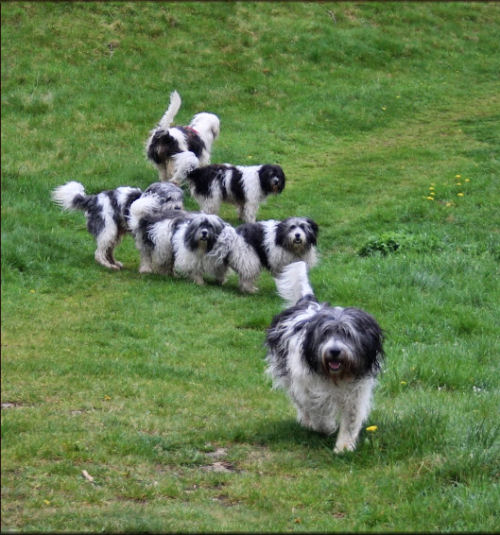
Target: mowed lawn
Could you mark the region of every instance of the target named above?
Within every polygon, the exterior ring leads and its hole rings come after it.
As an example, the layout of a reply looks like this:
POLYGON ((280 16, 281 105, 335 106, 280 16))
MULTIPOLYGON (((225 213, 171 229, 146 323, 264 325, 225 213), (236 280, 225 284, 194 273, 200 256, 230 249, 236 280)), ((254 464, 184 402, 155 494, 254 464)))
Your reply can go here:
MULTIPOLYGON (((499 290, 500 5, 483 2, 387 3, 163 2, 9 2, 1 4, 2 44, 2 531, 72 532, 355 531, 499 531, 499 290), (174 88, 184 100, 175 122, 186 125, 199 110, 218 114, 222 131, 214 146, 212 162, 240 164, 279 163, 288 177, 284 192, 261 205, 259 219, 280 219, 295 215, 311 217, 319 224, 319 264, 309 274, 318 298, 336 305, 361 307, 375 316, 385 331, 386 359, 370 414, 354 453, 333 454, 334 438, 300 428, 285 393, 273 390, 264 370, 266 328, 283 306, 271 275, 262 273, 256 295, 241 295, 234 273, 222 288, 208 281, 202 288, 185 279, 138 274, 139 256, 129 235, 115 252, 125 269, 112 273, 94 262, 95 245, 81 212, 63 212, 51 202, 50 191, 69 180, 79 180, 90 194, 122 185, 146 187, 158 178, 143 149, 149 133, 164 112, 174 88)), ((224 205, 220 215, 233 225, 239 224, 234 207, 224 205)), ((186 194, 186 208, 196 210, 198 205, 186 194)))

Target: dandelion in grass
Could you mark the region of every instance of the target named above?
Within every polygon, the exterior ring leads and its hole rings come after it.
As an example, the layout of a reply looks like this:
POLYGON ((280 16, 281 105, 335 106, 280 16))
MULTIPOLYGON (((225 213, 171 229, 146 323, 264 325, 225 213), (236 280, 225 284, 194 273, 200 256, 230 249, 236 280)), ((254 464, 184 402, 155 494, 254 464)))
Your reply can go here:
POLYGON ((104 398, 104 400, 109 401, 107 400, 111 400, 111 397, 107 395, 105 395, 104 398))
POLYGON ((463 197, 464 195, 464 193, 460 192, 456 194, 458 195, 456 196, 463 197))
POLYGON ((434 198, 435 197, 430 196, 427 196, 426 199, 428 200, 432 200, 433 202, 434 198))
POLYGON ((386 111, 387 107, 386 106, 382 106, 382 110, 385 111, 386 111))
POLYGON ((471 179, 467 178, 466 177, 465 182, 470 182, 470 180, 471 179))
POLYGON ((372 432, 372 433, 376 431, 377 431, 378 427, 379 426, 374 425, 366 427, 366 431, 368 432, 372 432))
POLYGON ((446 202, 445 207, 449 207, 453 206, 453 203, 451 202, 446 202))
POLYGON ((44 504, 49 505, 50 505, 51 502, 49 500, 45 499, 43 501, 44 504))
POLYGON ((402 385, 406 385, 408 383, 405 381, 400 381, 401 386, 402 385))
POLYGON ((31 293, 33 294, 37 292, 33 289, 31 289, 30 292, 31 293))
POLYGON ((455 177, 456 179, 460 179, 461 177, 461 175, 460 174, 456 174, 455 177))

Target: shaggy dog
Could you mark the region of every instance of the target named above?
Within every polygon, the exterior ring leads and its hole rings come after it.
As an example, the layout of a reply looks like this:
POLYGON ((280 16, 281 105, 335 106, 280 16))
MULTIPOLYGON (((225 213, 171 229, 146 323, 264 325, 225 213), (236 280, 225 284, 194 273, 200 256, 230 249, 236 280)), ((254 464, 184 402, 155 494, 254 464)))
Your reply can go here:
POLYGON ((147 158, 157 167, 160 181, 170 180, 175 183, 180 183, 179 176, 185 174, 185 170, 174 162, 173 155, 188 151, 196 157, 198 167, 209 164, 212 145, 214 140, 218 137, 220 130, 220 122, 218 117, 211 113, 202 112, 195 115, 188 126, 171 126, 174 119, 181 105, 180 95, 175 91, 171 93, 169 106, 157 126, 151 133, 146 145, 147 158))
POLYGON ((170 183, 152 183, 143 193, 140 188, 124 186, 94 194, 87 195, 82 184, 75 181, 71 181, 56 188, 52 193, 52 199, 65 210, 83 210, 87 221, 87 229, 96 238, 97 248, 95 252, 95 260, 100 264, 110 269, 118 270, 122 268, 123 264, 114 259, 114 250, 125 233, 129 231, 128 218, 130 206, 141 197, 150 199, 149 207, 152 213, 159 213, 165 210, 175 210, 183 208, 183 191, 175 185, 170 183))
POLYGON ((178 176, 180 182, 187 181, 192 196, 200 206, 201 211, 207 213, 218 214, 222 202, 227 202, 237 206, 239 218, 243 221, 251 223, 255 222, 260 203, 270 194, 278 194, 282 192, 285 186, 285 175, 280 165, 267 164, 248 166, 236 166, 228 164, 213 164, 198 168, 196 156, 189 152, 185 152, 174 156, 179 169, 184 169, 183 174, 178 176))
POLYGON ((227 225, 222 219, 215 215, 197 213, 169 211, 159 215, 151 215, 148 199, 136 201, 130 208, 130 226, 134 235, 141 259, 139 272, 144 273, 158 273, 170 275, 180 274, 190 278, 196 283, 200 285, 204 284, 203 275, 211 275, 222 285, 227 268, 214 257, 209 254, 212 250, 220 235, 227 225))
POLYGON ((284 220, 269 220, 243 224, 234 229, 228 225, 219 238, 210 256, 217 257, 218 263, 234 270, 239 276, 239 286, 241 291, 252 293, 258 290, 254 284, 263 268, 268 269, 274 276, 278 275, 285 266, 302 259, 310 267, 317 264, 317 254, 316 247, 318 232, 318 226, 311 218, 297 217, 291 217, 284 220))
POLYGON ((303 261, 287 266, 276 282, 279 293, 291 306, 273 318, 267 333, 267 373, 272 377, 274 386, 286 390, 297 410, 297 421, 306 427, 329 435, 339 429, 334 450, 337 453, 354 450, 359 432, 371 409, 372 393, 384 354, 382 330, 374 318, 366 312, 357 308, 332 307, 327 303, 319 303, 314 296, 308 280, 307 267, 303 261))

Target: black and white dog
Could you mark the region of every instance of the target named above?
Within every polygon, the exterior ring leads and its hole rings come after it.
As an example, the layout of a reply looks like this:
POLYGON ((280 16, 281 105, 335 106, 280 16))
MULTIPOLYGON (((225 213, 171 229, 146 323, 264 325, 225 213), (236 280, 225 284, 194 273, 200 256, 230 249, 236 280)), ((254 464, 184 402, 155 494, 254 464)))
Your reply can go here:
POLYGON ((251 223, 255 222, 260 203, 265 200, 268 195, 281 193, 285 186, 285 175, 282 168, 275 164, 267 164, 248 166, 236 166, 229 164, 213 164, 202 167, 198 167, 195 155, 189 152, 185 152, 175 156, 174 160, 178 163, 178 168, 182 170, 178 173, 179 182, 187 181, 192 196, 197 202, 204 213, 218 214, 223 201, 237 206, 239 219, 251 223))
POLYGON ((52 193, 52 199, 65 210, 83 210, 86 218, 88 231, 95 237, 97 244, 95 259, 98 263, 110 269, 118 270, 122 268, 123 264, 114 258, 114 250, 125 233, 130 231, 128 220, 130 207, 133 203, 142 198, 149 198, 148 206, 151 213, 160 213, 166 210, 178 210, 183 209, 183 191, 175 184, 158 182, 151 184, 143 193, 140 188, 124 186, 94 194, 86 194, 83 185, 76 181, 71 181, 56 188, 52 193))
POLYGON ((220 132, 220 120, 215 114, 202 112, 195 115, 188 126, 171 126, 174 119, 181 105, 181 98, 177 91, 171 93, 169 106, 155 129, 153 129, 147 141, 146 146, 147 157, 157 167, 160 181, 170 180, 175 183, 180 184, 179 175, 185 174, 186 170, 180 166, 185 162, 181 160, 177 162, 172 157, 176 154, 188 151, 195 156, 198 166, 209 165, 212 145, 220 132))
POLYGON ((266 360, 268 365, 267 372, 272 378, 274 386, 286 390, 297 410, 297 421, 307 428, 329 434, 339 429, 334 450, 337 453, 354 450, 359 432, 371 409, 372 394, 384 354, 382 330, 374 318, 366 312, 357 308, 332 307, 327 303, 318 303, 309 284, 306 263, 298 262, 287 266, 276 280, 278 292, 291 306, 273 318, 267 333, 266 343, 268 350, 266 360))
POLYGON ((241 291, 251 293, 257 291, 255 284, 262 270, 267 268, 275 277, 290 263, 303 260, 310 268, 317 264, 317 251, 316 246, 319 227, 312 219, 303 217, 291 217, 283 220, 268 220, 243 224, 234 229, 229 226, 220 238, 211 254, 218 257, 219 262, 234 270, 239 275, 239 286, 241 291))
POLYGON ((139 272, 144 273, 158 273, 170 275, 180 274, 190 278, 196 283, 202 285, 204 281, 204 275, 212 275, 218 283, 223 284, 227 269, 222 262, 209 254, 212 250, 220 235, 227 225, 222 219, 214 215, 181 211, 181 212, 172 211, 157 215, 151 215, 150 200, 146 199, 141 199, 131 205, 129 222, 141 258, 139 272))

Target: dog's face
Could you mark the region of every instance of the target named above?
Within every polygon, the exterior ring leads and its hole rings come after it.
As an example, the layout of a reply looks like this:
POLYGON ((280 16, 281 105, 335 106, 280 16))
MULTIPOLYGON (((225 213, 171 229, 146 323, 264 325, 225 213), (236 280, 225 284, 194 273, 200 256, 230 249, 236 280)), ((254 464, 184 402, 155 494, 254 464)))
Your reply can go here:
POLYGON ((293 217, 283 220, 278 224, 276 234, 276 244, 291 251, 298 252, 304 251, 317 244, 318 225, 313 220, 308 218, 293 217))
POLYGON ((185 235, 185 240, 187 247, 192 251, 201 250, 208 252, 213 248, 217 240, 225 225, 222 219, 217 216, 213 215, 198 214, 189 221, 185 235))
POLYGON ((165 212, 172 210, 183 210, 183 192, 181 188, 169 182, 157 182, 150 185, 144 192, 145 195, 149 194, 154 195, 159 199, 160 211, 165 212))
POLYGON ((335 382, 350 377, 359 377, 378 371, 383 354, 383 336, 381 328, 372 316, 360 309, 352 308, 329 307, 325 306, 307 323, 304 344, 304 356, 310 368, 317 373, 329 377, 335 382))
POLYGON ((285 175, 282 169, 279 165, 274 165, 266 164, 261 166, 258 173, 260 181, 261 189, 267 194, 277 194, 282 192, 285 186, 285 175))

